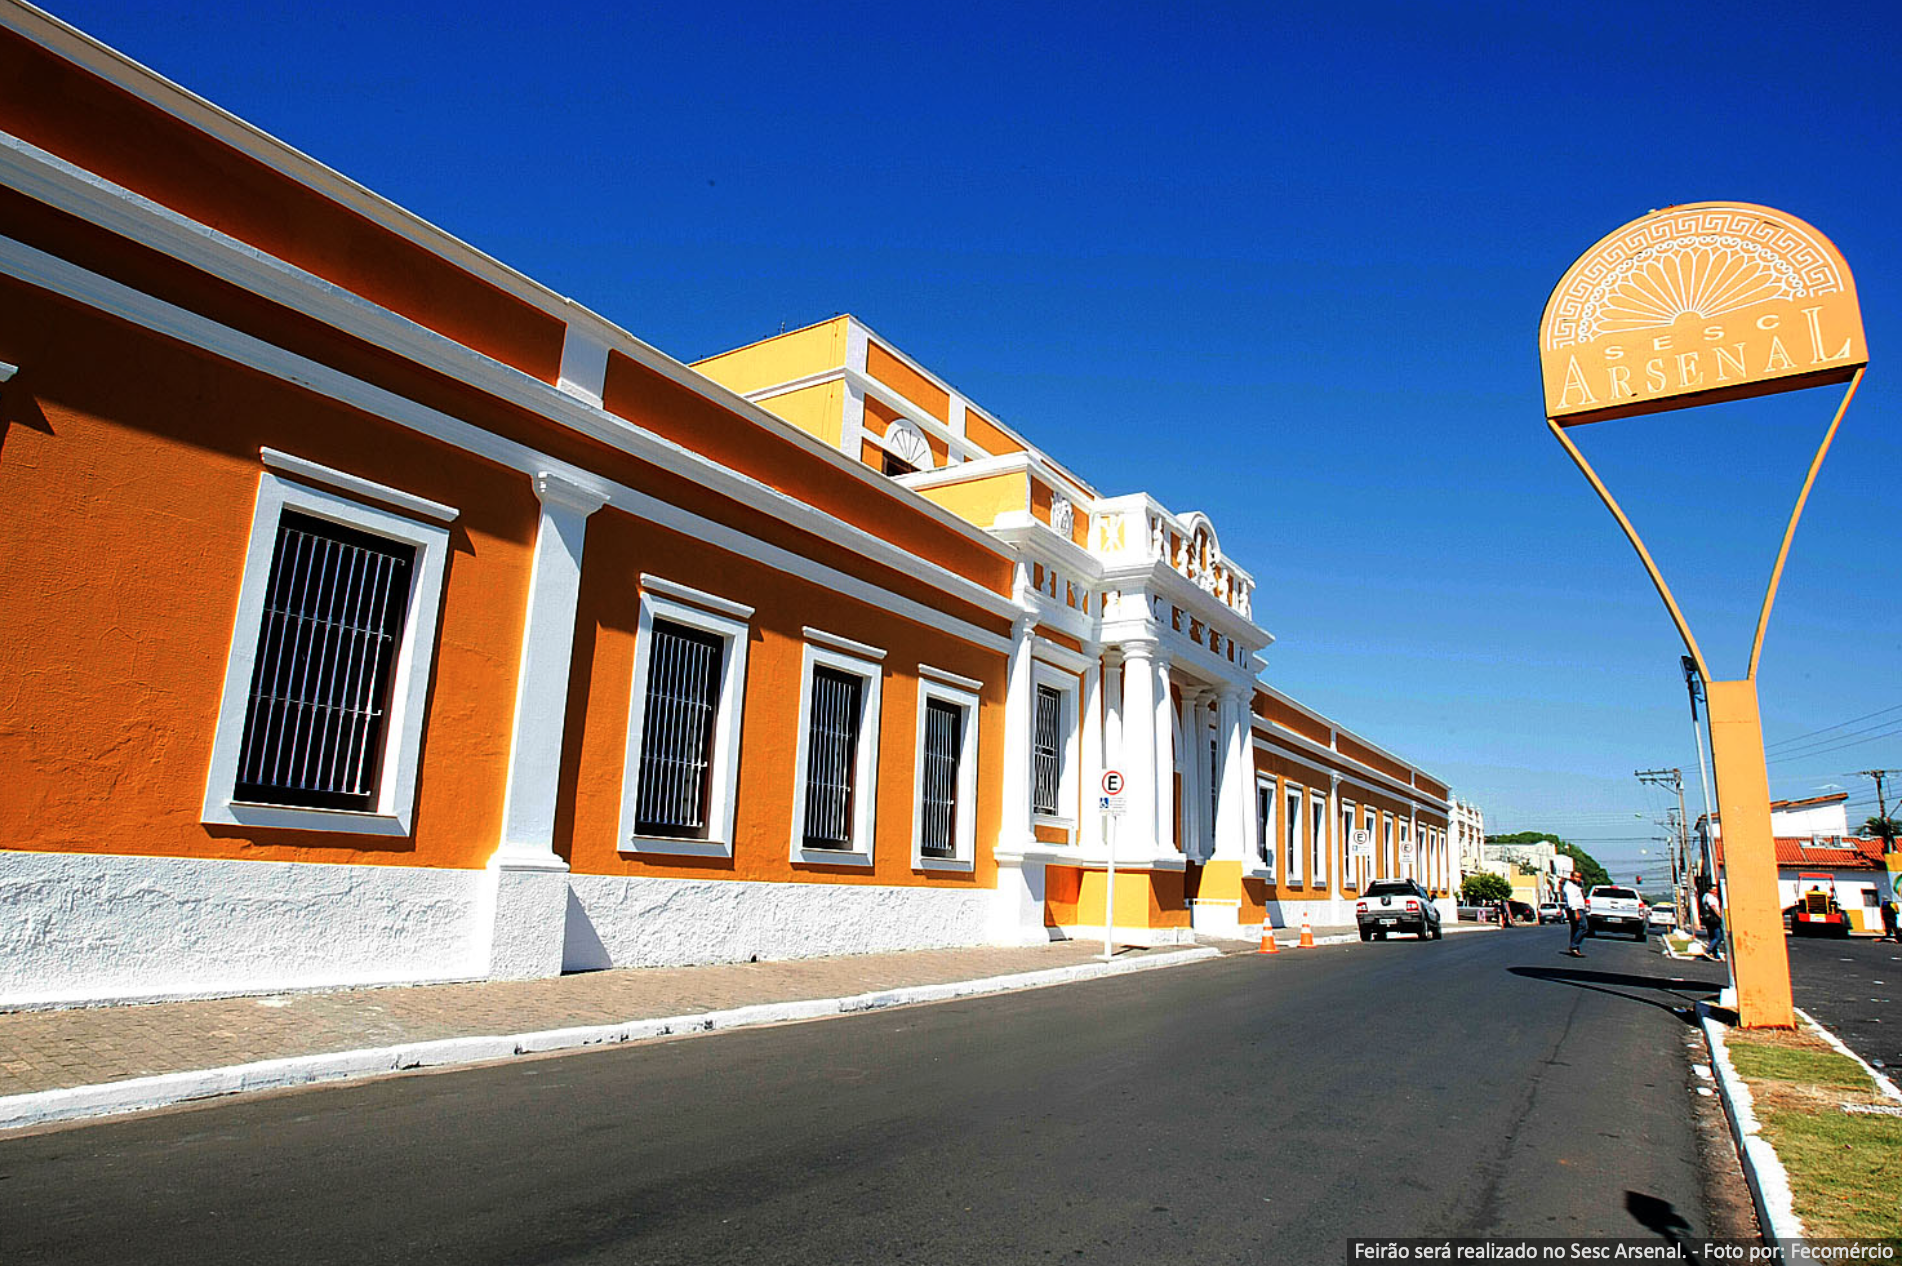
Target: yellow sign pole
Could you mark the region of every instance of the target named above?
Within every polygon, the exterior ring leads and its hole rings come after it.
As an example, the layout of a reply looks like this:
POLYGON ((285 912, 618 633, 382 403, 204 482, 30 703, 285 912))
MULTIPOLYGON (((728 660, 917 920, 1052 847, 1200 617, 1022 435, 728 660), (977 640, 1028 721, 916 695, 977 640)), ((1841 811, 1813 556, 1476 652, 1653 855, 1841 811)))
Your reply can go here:
POLYGON ((1704 203, 1652 213, 1614 232, 1577 260, 1553 292, 1543 318, 1541 351, 1549 427, 1616 520, 1649 574, 1706 686, 1725 882, 1724 897, 1739 1020, 1744 1026, 1792 1028, 1794 1017, 1756 683, 1757 670, 1773 602, 1803 507, 1868 361, 1850 273, 1833 245, 1809 226, 1785 214, 1749 204, 1704 203), (1744 680, 1716 682, 1664 578, 1630 521, 1564 428, 1598 421, 1836 382, 1849 383, 1796 500, 1764 597, 1744 680))

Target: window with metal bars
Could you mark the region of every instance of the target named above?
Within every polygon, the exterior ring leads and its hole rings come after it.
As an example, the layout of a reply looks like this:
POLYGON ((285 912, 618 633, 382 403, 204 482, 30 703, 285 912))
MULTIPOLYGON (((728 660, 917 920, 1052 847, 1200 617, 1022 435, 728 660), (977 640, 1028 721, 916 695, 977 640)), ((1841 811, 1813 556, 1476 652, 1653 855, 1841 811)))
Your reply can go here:
POLYGON ((366 811, 376 808, 385 747, 393 660, 407 614, 415 547, 286 509, 279 519, 232 798, 245 803, 366 811))
POLYGON ((1285 813, 1284 824, 1286 873, 1285 882, 1290 885, 1301 884, 1301 809, 1302 799, 1300 791, 1293 787, 1287 787, 1285 794, 1285 813))
POLYGON ((928 699, 925 706, 923 766, 921 780, 922 806, 920 853, 924 857, 951 858, 957 856, 957 807, 965 709, 938 699, 928 699))
POLYGON ((1275 873, 1276 863, 1275 830, 1276 822, 1274 811, 1275 793, 1272 787, 1260 784, 1257 793, 1258 851, 1260 859, 1268 869, 1275 873))
POLYGON ((1055 816, 1059 813, 1061 775, 1061 728, 1062 698, 1060 690, 1040 684, 1036 689, 1033 746, 1033 788, 1032 805, 1034 813, 1055 816))
POLYGON ((1311 862, 1311 881, 1314 886, 1323 886, 1327 884, 1326 864, 1327 852, 1326 803, 1323 797, 1313 792, 1310 799, 1311 862))
POLYGON ((1214 825, 1217 820, 1219 801, 1219 746, 1217 738, 1211 738, 1209 745, 1209 763, 1210 773, 1209 784, 1210 820, 1214 825))
POLYGON ((652 622, 639 776, 633 816, 633 828, 639 833, 706 839, 716 716, 719 699, 724 639, 710 633, 659 619, 652 622))
POLYGON ((863 678, 817 664, 813 670, 810 698, 803 843, 806 848, 848 850, 854 847, 855 785, 861 722, 863 678))

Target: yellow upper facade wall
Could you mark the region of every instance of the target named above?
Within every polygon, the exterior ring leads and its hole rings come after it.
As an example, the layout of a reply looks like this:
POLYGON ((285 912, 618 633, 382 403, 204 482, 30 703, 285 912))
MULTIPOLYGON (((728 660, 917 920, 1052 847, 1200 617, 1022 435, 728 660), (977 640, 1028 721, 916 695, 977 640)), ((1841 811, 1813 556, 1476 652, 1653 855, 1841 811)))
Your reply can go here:
MULTIPOLYGON (((847 334, 850 318, 844 314, 816 324, 778 335, 691 364, 692 368, 741 395, 845 366, 847 334)), ((834 427, 838 439, 838 418, 834 427)))
POLYGON ((982 528, 989 528, 1002 513, 1028 511, 1030 506, 1030 479, 1022 469, 971 480, 919 489, 920 495, 982 528))
POLYGON ((838 448, 841 440, 843 416, 843 385, 837 379, 766 398, 757 402, 764 408, 829 445, 838 448))

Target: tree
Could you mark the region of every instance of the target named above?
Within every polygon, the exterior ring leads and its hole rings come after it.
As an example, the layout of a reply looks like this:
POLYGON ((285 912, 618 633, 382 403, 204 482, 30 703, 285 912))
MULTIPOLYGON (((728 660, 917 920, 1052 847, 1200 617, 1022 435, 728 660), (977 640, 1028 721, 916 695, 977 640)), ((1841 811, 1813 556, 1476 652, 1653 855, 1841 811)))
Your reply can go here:
POLYGON ((1877 838, 1889 844, 1897 840, 1900 833, 1900 820, 1890 817, 1875 817, 1867 818, 1861 832, 1866 836, 1877 838))
POLYGON ((1508 880, 1502 876, 1491 872, 1470 874, 1462 880, 1461 895, 1470 904, 1509 900, 1513 890, 1508 880))

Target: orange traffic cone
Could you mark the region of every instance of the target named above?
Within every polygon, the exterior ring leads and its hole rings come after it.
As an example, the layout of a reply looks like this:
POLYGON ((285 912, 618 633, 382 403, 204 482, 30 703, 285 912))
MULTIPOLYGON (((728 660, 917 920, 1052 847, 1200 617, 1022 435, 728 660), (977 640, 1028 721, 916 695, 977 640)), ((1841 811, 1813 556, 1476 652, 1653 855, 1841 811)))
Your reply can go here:
POLYGON ((1307 914, 1302 921, 1299 947, 1310 948, 1316 946, 1307 914))
POLYGON ((1273 926, 1268 912, 1261 927, 1261 939, 1258 954, 1276 954, 1281 952, 1273 935, 1273 926))

